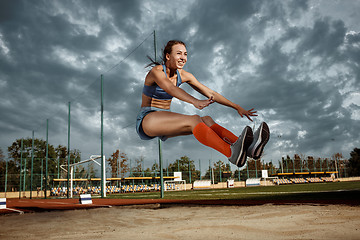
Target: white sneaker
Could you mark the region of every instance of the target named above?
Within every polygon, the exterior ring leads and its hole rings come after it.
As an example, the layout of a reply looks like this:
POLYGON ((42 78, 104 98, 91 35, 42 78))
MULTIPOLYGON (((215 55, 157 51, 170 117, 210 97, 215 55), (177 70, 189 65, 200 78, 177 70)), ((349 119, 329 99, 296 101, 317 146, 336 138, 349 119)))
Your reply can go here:
POLYGON ((253 134, 252 129, 248 126, 246 126, 237 140, 237 141, 230 146, 231 150, 231 155, 229 159, 230 162, 240 167, 244 166, 246 162, 247 156, 247 150, 253 140, 253 134))
POLYGON ((254 135, 254 138, 252 143, 248 149, 247 154, 247 156, 256 160, 259 159, 262 153, 264 148, 268 141, 270 137, 270 131, 268 125, 264 122, 262 122, 259 127, 256 131, 254 135))

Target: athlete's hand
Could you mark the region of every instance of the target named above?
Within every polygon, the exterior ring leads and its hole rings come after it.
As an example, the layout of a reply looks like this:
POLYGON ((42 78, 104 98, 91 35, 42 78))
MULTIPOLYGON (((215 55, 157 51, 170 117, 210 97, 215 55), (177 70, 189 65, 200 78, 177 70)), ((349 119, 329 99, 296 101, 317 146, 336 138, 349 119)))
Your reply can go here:
POLYGON ((196 108, 201 110, 202 109, 206 107, 215 102, 213 99, 213 97, 208 98, 210 99, 204 100, 198 100, 193 103, 193 104, 195 107, 196 108))
POLYGON ((258 112, 253 109, 255 108, 249 109, 251 110, 246 110, 239 106, 237 109, 238 112, 241 117, 246 116, 250 121, 254 121, 249 117, 252 116, 259 116, 256 114, 254 114, 258 112))

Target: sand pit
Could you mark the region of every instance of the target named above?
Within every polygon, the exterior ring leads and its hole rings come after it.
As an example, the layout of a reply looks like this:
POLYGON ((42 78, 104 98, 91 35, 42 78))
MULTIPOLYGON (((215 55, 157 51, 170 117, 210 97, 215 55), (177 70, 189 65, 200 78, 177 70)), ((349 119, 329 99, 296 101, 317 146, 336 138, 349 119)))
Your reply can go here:
POLYGON ((64 211, 41 212, 16 215, 0 216, 0 239, 130 239, 265 239, 360 239, 360 206, 355 207, 342 205, 276 205, 269 204, 258 206, 208 206, 204 207, 198 206, 174 206, 162 208, 158 205, 133 206, 64 211))

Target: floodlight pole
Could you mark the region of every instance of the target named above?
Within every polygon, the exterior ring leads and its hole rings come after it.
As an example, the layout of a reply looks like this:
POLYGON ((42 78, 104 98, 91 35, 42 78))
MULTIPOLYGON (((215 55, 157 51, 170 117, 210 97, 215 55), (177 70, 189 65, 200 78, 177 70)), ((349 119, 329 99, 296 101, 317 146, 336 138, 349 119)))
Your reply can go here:
POLYGON ((337 178, 338 180, 339 176, 339 175, 337 163, 337 158, 338 157, 334 156, 335 164, 335 170, 337 178))
POLYGON ((160 171, 160 175, 161 191, 161 196, 159 197, 164 198, 164 187, 163 174, 162 153, 161 145, 161 141, 158 137, 159 154, 159 161, 160 171))
POLYGON ((70 171, 70 121, 71 117, 70 119, 71 102, 69 102, 68 105, 68 153, 67 170, 67 198, 69 198, 69 191, 71 191, 73 190, 68 188, 70 187, 69 184, 70 175, 69 177, 70 171))
POLYGON ((105 196, 105 182, 106 184, 105 164, 103 150, 103 113, 104 109, 103 100, 103 76, 101 73, 101 198, 104 198, 105 196))
POLYGON ((154 29, 153 33, 154 37, 154 55, 155 53, 154 57, 155 63, 157 59, 157 55, 156 51, 157 53, 156 46, 156 34, 154 29))
POLYGON ((27 158, 25 158, 24 161, 24 167, 23 182, 23 190, 25 193, 26 187, 26 172, 27 158))
POLYGON ((6 199, 7 189, 7 181, 8 167, 8 162, 9 161, 5 160, 6 167, 4 168, 6 169, 5 172, 5 190, 4 188, 5 192, 5 197, 6 199))
POLYGON ((48 173, 48 127, 49 119, 47 119, 46 122, 46 161, 45 166, 46 164, 45 170, 46 168, 45 173, 45 199, 47 199, 47 189, 48 173))
MULTIPOLYGON (((161 189, 161 193, 160 197, 163 198, 164 198, 164 187, 163 174, 162 157, 161 141, 158 137, 159 158, 160 176, 161 189)), ((156 46, 156 34, 154 29, 153 33, 154 37, 154 57, 155 63, 157 60, 157 56, 156 51, 157 53, 156 46)))
POLYGON ((189 157, 188 167, 189 179, 189 183, 193 182, 192 181, 191 176, 191 166, 190 159, 189 157))
POLYGON ((40 193, 43 189, 43 159, 41 159, 41 170, 40 179, 41 177, 40 182, 41 186, 40 189, 40 193))
POLYGON ((34 129, 32 132, 32 149, 31 160, 32 158, 31 163, 31 170, 30 185, 30 199, 32 199, 32 195, 33 181, 33 169, 34 153, 34 129))
MULTIPOLYGON (((70 168, 70 189, 73 189, 73 174, 74 170, 73 172, 74 167, 73 164, 70 168)), ((71 190, 70 194, 70 198, 73 198, 73 193, 71 190)))
POLYGON ((199 166, 200 176, 200 180, 202 180, 201 171, 201 160, 199 158, 199 166))
POLYGON ((212 177, 211 164, 210 160, 211 161, 209 158, 209 177, 211 182, 212 177))
POLYGON ((19 182, 20 180, 19 187, 19 199, 21 198, 22 186, 22 172, 23 166, 22 168, 23 158, 23 139, 21 139, 21 143, 20 156, 20 161, 21 159, 20 166, 20 171, 19 182))

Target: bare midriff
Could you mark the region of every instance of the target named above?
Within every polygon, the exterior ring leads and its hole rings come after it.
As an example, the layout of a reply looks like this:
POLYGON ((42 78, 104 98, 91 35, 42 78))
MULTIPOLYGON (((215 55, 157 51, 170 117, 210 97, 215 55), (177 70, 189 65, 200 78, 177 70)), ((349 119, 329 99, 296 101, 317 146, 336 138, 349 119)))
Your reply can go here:
POLYGON ((142 103, 141 107, 154 107, 168 110, 169 109, 170 109, 171 102, 171 98, 170 100, 162 100, 149 97, 143 94, 142 95, 142 103))

